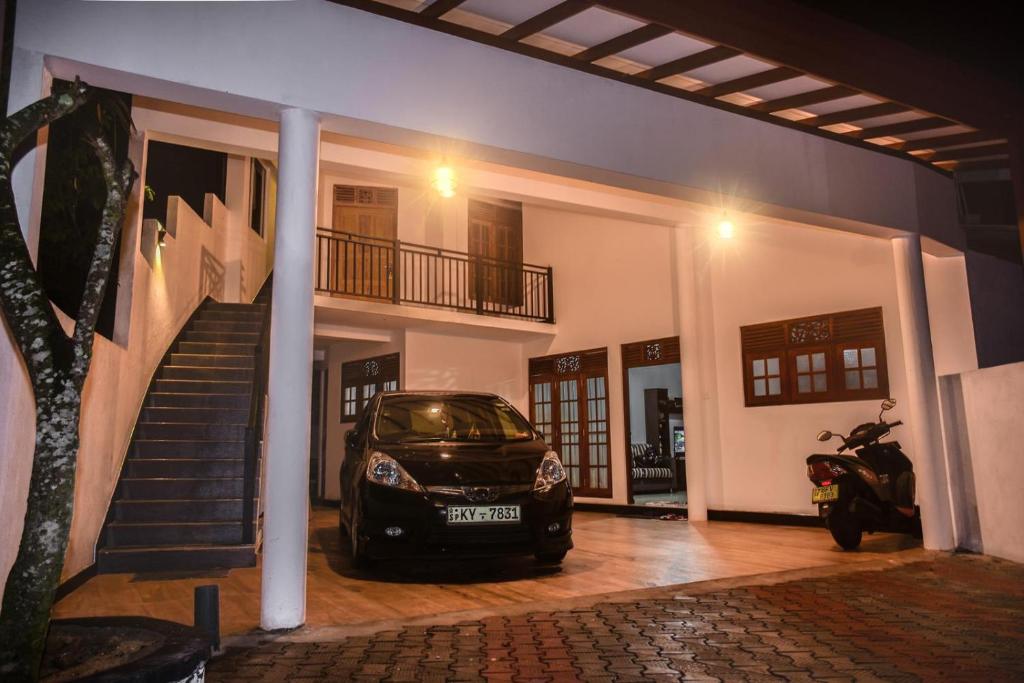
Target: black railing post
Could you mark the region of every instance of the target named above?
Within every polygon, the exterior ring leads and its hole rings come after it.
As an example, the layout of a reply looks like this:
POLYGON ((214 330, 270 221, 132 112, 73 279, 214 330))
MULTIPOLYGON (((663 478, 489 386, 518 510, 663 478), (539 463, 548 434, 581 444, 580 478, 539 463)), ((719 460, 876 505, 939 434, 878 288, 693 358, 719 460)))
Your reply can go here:
POLYGON ((392 291, 392 302, 399 305, 402 299, 401 294, 401 243, 397 238, 393 242, 392 251, 391 267, 392 275, 391 281, 392 291))
POLYGON ((547 312, 546 322, 550 323, 554 323, 554 307, 553 284, 553 268, 548 265, 547 270, 546 286, 547 285, 547 312))
POLYGON ((475 287, 476 313, 481 315, 484 313, 483 286, 483 280, 484 282, 482 267, 483 266, 481 258, 478 255, 474 257, 475 269, 475 287))

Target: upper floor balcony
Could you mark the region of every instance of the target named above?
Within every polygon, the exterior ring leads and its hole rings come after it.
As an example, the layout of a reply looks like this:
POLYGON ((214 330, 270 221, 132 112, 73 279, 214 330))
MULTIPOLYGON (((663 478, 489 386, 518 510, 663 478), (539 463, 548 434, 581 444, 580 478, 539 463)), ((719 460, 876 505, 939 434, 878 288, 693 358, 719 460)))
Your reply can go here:
POLYGON ((392 240, 318 227, 315 278, 315 290, 320 294, 399 304, 434 307, 483 315, 509 317, 538 322, 554 323, 552 268, 514 261, 495 259, 469 253, 392 240))

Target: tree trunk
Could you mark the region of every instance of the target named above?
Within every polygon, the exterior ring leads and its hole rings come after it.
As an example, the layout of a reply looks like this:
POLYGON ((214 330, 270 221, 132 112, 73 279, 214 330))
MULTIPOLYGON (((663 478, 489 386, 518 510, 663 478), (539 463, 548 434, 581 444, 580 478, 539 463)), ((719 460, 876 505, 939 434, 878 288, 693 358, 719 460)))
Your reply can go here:
POLYGON ((2 605, 3 618, 0 622, 0 679, 7 681, 36 681, 48 629, 49 613, 59 581, 68 542, 73 503, 80 397, 70 373, 55 373, 52 384, 55 389, 47 396, 37 397, 35 451, 24 525, 17 559, 8 577, 2 605))

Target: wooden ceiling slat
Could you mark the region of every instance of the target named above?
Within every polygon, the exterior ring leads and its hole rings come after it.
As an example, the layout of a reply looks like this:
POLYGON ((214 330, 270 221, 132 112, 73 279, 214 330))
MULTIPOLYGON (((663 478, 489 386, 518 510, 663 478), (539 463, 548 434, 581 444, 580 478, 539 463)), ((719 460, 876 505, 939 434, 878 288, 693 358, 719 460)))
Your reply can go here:
POLYGON ((911 108, 892 102, 885 102, 877 104, 860 107, 834 112, 800 120, 799 123, 814 127, 819 127, 845 123, 850 123, 875 117, 905 112, 911 108))
POLYGON ((636 77, 646 80, 656 81, 669 76, 680 74, 739 55, 739 51, 723 46, 716 46, 651 68, 635 74, 636 77))
POLYGON ((957 125, 956 123, 941 117, 927 117, 868 128, 848 133, 852 137, 856 137, 863 140, 923 131, 957 125))
POLYGON ((574 55, 575 59, 587 62, 592 62, 642 44, 671 33, 672 29, 654 24, 648 24, 586 49, 574 55))
POLYGON ((419 14, 424 17, 433 18, 438 18, 455 8, 464 3, 467 0, 436 0, 432 4, 420 10, 419 14))
POLYGON ((802 72, 786 67, 775 68, 717 84, 713 84, 693 92, 697 94, 713 98, 750 89, 780 82, 804 75, 802 72))
POLYGON ((530 18, 517 25, 513 26, 500 35, 503 39, 517 41, 540 32, 593 6, 596 1, 588 0, 564 0, 564 1, 535 16, 530 18))
POLYGON ((1009 145, 1005 143, 952 149, 938 152, 930 156, 928 160, 933 163, 939 162, 965 160, 970 159, 977 159, 985 157, 1009 154, 1009 145))
POLYGON ((998 138, 992 134, 982 131, 962 133, 909 140, 894 147, 903 151, 913 151, 925 149, 938 149, 960 145, 971 144, 991 141, 995 142, 998 138))
POLYGON ((858 94, 856 90, 843 86, 838 85, 817 89, 812 91, 766 101, 751 105, 750 108, 759 111, 771 113, 844 98, 858 94))

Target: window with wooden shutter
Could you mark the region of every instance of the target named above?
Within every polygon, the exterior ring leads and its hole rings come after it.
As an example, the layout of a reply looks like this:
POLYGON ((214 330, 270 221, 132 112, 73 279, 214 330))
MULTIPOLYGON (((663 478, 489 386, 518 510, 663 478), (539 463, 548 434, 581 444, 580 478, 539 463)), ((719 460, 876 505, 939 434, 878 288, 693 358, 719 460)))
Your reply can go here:
POLYGON ((380 391, 393 391, 399 389, 400 363, 400 354, 391 354, 342 363, 341 423, 356 421, 374 395, 380 391))
POLYGON ((888 397, 888 380, 885 359, 884 329, 881 308, 870 308, 740 327, 741 335, 745 404, 751 406, 874 399, 888 397))
POLYGON ((529 359, 530 396, 530 414, 533 424, 544 436, 549 446, 558 453, 574 492, 583 496, 608 497, 612 496, 607 371, 607 349, 595 349, 529 359))

